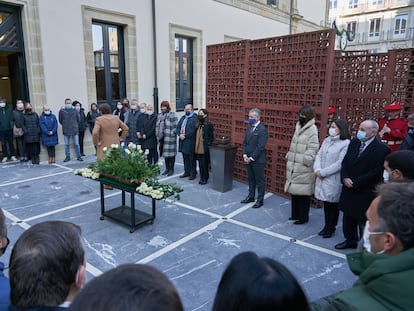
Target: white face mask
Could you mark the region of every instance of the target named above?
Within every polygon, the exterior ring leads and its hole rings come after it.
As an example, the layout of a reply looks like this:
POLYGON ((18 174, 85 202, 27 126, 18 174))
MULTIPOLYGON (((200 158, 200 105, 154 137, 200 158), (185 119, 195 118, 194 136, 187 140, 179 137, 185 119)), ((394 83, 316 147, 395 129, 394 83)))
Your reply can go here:
POLYGON ((137 109, 137 105, 131 105, 131 108, 132 110, 136 110, 137 109))
POLYGON ((387 170, 384 170, 383 173, 383 179, 384 183, 388 183, 389 181, 389 174, 387 170))
POLYGON ((147 111, 146 113, 151 116, 154 112, 152 111, 147 111))
POLYGON ((1 104, 0 102, 0 107, 3 108, 6 106, 6 103, 2 102, 1 104))
POLYGON ((146 109, 141 108, 140 110, 140 114, 141 112, 142 114, 146 112, 146 109))
POLYGON ((117 105, 117 107, 120 111, 123 107, 122 105, 117 105))
POLYGON ((337 135, 338 135, 335 128, 329 128, 329 131, 328 129, 329 136, 333 137, 337 135))
MULTIPOLYGON (((383 232, 371 232, 368 230, 369 226, 369 222, 367 219, 365 226, 363 236, 363 246, 366 251, 370 253, 372 253, 371 244, 369 239, 370 235, 376 235, 383 234, 383 232)), ((381 254, 385 252, 384 250, 383 250, 376 253, 374 254, 381 254)))
POLYGON ((44 112, 46 115, 50 115, 51 113, 51 111, 46 111, 44 112))
POLYGON ((24 104, 20 104, 20 103, 15 106, 20 110, 22 110, 24 106, 24 104))

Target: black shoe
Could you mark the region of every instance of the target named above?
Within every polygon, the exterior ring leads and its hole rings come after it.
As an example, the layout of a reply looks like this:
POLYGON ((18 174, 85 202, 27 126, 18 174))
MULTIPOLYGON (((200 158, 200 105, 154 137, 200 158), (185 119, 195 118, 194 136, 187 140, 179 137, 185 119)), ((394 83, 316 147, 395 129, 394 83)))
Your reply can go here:
POLYGON ((329 232, 327 228, 324 228, 320 231, 319 231, 318 235, 322 236, 328 233, 329 232))
POLYGON ((304 220, 297 220, 292 224, 299 225, 304 224, 308 222, 306 219, 306 221, 304 220))
POLYGON ((87 156, 83 153, 81 153, 81 156, 87 156))
POLYGON ((245 199, 240 202, 241 203, 250 203, 255 201, 255 199, 254 198, 246 197, 245 199))
POLYGON ((191 175, 186 173, 185 173, 181 175, 180 174, 179 178, 183 178, 188 177, 191 175))
POLYGON ((163 175, 167 175, 169 172, 169 170, 165 170, 162 174, 163 175))
POLYGON ((201 180, 199 182, 200 185, 204 185, 207 184, 207 181, 201 180))
POLYGON ((357 247, 357 243, 346 241, 343 242, 335 245, 335 249, 356 249, 357 247))
POLYGON ((70 161, 70 157, 69 156, 65 156, 67 157, 63 160, 63 162, 67 162, 70 161))
POLYGON ((296 222, 297 218, 291 217, 290 216, 288 220, 295 220, 296 222))
POLYGON ((167 176, 171 176, 175 173, 173 172, 175 171, 171 170, 167 173, 167 176))
POLYGON ((260 200, 256 201, 256 203, 251 207, 254 208, 261 208, 259 207, 263 206, 263 201, 260 200))
POLYGON ((189 178, 189 180, 194 180, 196 177, 196 175, 191 175, 189 178))
POLYGON ((326 233, 321 236, 324 238, 331 238, 333 236, 334 232, 335 231, 327 231, 326 233))
POLYGON ((78 157, 77 160, 80 161, 85 161, 80 157, 78 157))

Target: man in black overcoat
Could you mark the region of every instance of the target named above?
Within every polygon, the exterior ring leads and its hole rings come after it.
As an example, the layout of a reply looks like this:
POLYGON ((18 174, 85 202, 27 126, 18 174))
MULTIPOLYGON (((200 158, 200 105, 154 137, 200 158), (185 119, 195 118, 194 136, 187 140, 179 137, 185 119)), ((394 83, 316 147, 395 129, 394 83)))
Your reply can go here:
POLYGON ((357 137, 352 139, 342 163, 341 174, 341 180, 343 185, 339 205, 340 208, 343 212, 343 230, 345 241, 336 245, 336 249, 356 248, 358 242, 361 237, 366 220, 365 214, 371 202, 375 197, 375 186, 382 181, 384 166, 384 159, 391 151, 389 147, 377 139, 377 136, 379 128, 378 123, 372 120, 365 120, 360 124, 357 137))

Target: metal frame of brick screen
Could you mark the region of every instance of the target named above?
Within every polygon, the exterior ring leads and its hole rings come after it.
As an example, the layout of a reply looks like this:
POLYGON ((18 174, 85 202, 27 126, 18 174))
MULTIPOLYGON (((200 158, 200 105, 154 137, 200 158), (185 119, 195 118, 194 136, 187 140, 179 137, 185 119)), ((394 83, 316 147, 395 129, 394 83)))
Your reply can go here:
POLYGON ((328 105, 337 108, 337 117, 348 120, 353 135, 362 120, 382 117, 383 105, 396 100, 404 105, 404 115, 414 112, 413 106, 414 86, 414 49, 394 50, 384 54, 370 54, 366 52, 345 52, 335 51, 335 30, 319 31, 257 40, 248 40, 207 46, 206 106, 209 112, 209 119, 214 124, 216 137, 229 137, 232 144, 238 147, 234 173, 235 179, 246 181, 246 170, 242 162, 241 147, 247 125, 248 112, 252 108, 259 108, 262 112, 262 121, 268 129, 269 139, 266 147, 267 163, 265 167, 266 191, 284 195, 285 169, 285 156, 288 150, 298 116, 299 109, 303 104, 311 105, 315 108, 317 124, 321 143, 326 134, 326 125, 328 105))

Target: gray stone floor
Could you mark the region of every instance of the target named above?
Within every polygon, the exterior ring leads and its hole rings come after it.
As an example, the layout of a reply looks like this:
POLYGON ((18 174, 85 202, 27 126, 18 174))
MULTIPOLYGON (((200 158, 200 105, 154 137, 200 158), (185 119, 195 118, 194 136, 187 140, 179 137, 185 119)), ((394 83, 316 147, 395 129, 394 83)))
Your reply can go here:
MULTIPOLYGON (((249 250, 280 261, 286 265, 300 281, 309 299, 312 300, 350 287, 357 278, 349 271, 345 258, 345 252, 337 252, 333 246, 342 240, 341 227, 332 239, 323 239, 317 235, 323 223, 323 209, 311 209, 309 224, 297 226, 288 221, 291 201, 268 192, 263 208, 251 209, 252 203, 245 205, 238 203, 247 195, 247 185, 234 181, 233 190, 223 193, 213 190, 210 183, 205 186, 198 185, 198 179, 191 181, 178 178, 182 171, 181 156, 177 155, 176 175, 161 180, 179 183, 185 188, 180 201, 157 201, 157 217, 152 225, 147 224, 130 233, 129 228, 107 219, 100 221, 100 195, 98 182, 74 175, 73 171, 95 160, 95 156, 87 156, 84 162, 72 161, 65 163, 61 161, 52 166, 44 162, 37 166, 27 163, 11 162, 0 165, 0 206, 6 214, 11 245, 1 260, 7 264, 12 246, 21 233, 35 223, 50 220, 64 220, 73 222, 81 226, 87 255, 88 280, 122 263, 146 263, 156 267, 168 275, 178 289, 186 310, 210 310, 221 274, 232 257, 241 252, 249 250)), ((106 206, 119 206, 121 198, 120 190, 105 191, 106 206)), ((136 208, 149 213, 151 209, 150 199, 136 194, 136 208)))

